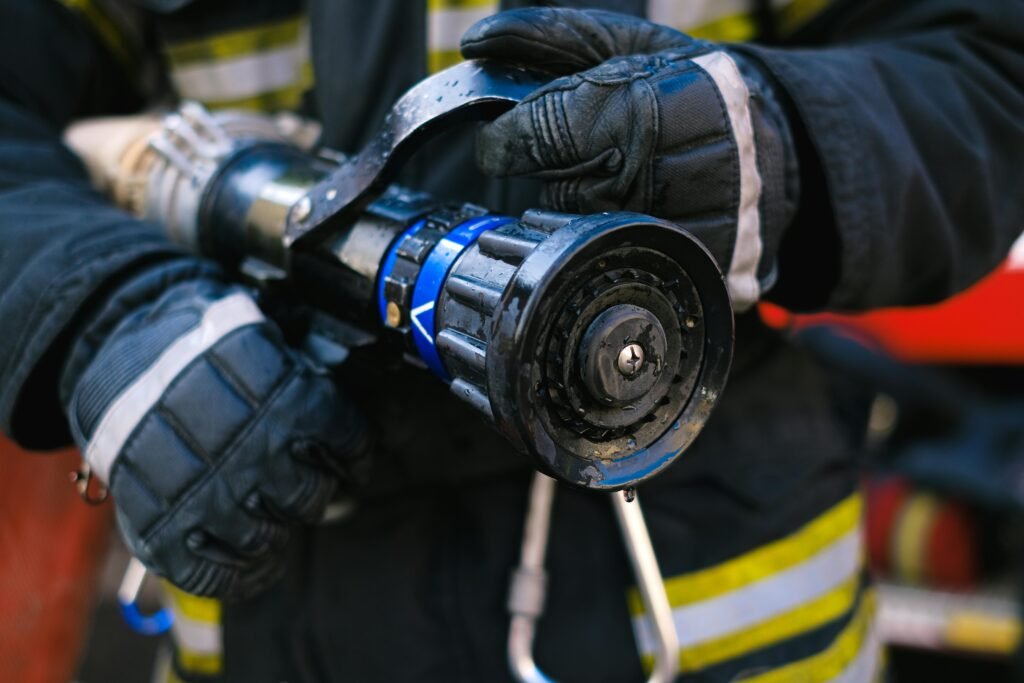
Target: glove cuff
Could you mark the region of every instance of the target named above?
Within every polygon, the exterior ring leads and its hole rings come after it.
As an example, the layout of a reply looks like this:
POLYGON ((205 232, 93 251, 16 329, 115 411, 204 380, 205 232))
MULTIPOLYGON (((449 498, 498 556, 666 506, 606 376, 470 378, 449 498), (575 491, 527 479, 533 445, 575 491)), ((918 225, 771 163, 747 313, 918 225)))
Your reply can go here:
POLYGON ((59 394, 61 404, 67 413, 76 386, 97 353, 117 326, 131 313, 156 300, 171 287, 183 282, 198 280, 222 280, 222 272, 214 263, 190 257, 182 257, 149 265, 124 281, 91 312, 71 344, 60 375, 59 394))

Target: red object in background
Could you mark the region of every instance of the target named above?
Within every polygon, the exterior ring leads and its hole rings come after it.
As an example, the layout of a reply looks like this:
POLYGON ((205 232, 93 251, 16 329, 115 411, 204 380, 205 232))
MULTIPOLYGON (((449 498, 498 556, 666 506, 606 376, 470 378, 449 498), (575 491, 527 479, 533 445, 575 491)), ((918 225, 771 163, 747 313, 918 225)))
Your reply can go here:
POLYGON ((811 324, 830 323, 854 329, 868 336, 896 358, 912 362, 966 364, 1024 364, 1024 238, 1018 244, 1013 255, 1004 266, 966 291, 940 304, 912 308, 886 309, 853 315, 824 314, 810 315, 794 315, 776 306, 765 304, 761 305, 761 314, 766 323, 777 328, 793 326, 797 328, 811 324))
POLYGON ((0 497, 0 681, 7 683, 67 683, 72 680, 85 635, 85 629, 93 603, 98 569, 105 553, 113 506, 90 507, 80 499, 68 475, 80 465, 77 453, 37 454, 23 453, 7 441, 0 441, 0 470, 3 474, 0 497))
POLYGON ((865 525, 866 543, 870 565, 876 573, 908 583, 935 588, 962 590, 971 588, 977 584, 980 573, 980 553, 975 520, 970 510, 961 503, 915 489, 910 483, 898 478, 867 481, 867 497, 865 525))

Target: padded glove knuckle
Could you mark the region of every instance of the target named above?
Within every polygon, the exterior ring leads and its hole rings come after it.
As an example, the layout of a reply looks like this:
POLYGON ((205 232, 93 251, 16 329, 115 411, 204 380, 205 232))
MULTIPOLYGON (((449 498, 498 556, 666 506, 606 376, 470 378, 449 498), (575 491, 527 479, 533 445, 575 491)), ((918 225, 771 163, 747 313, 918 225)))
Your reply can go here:
POLYGON ((329 378, 286 347, 278 329, 265 319, 245 291, 208 280, 175 283, 155 299, 122 316, 74 386, 67 409, 86 460, 101 478, 108 481, 118 507, 119 524, 130 547, 150 567, 191 593, 224 596, 249 592, 273 579, 290 523, 317 521, 345 470, 346 458, 364 454, 366 435, 360 419, 329 378))

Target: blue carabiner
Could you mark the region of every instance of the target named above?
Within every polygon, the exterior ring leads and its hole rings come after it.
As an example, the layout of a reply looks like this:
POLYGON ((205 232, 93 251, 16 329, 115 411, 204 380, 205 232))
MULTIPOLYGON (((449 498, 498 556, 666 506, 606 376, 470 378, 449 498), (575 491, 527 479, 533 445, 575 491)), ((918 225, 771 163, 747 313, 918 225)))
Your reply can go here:
POLYGON ((138 559, 132 558, 127 568, 117 593, 118 602, 122 616, 132 630, 142 635, 149 636, 156 636, 166 633, 170 628, 173 622, 173 613, 165 607, 150 615, 143 614, 136 603, 147 574, 145 567, 138 559))

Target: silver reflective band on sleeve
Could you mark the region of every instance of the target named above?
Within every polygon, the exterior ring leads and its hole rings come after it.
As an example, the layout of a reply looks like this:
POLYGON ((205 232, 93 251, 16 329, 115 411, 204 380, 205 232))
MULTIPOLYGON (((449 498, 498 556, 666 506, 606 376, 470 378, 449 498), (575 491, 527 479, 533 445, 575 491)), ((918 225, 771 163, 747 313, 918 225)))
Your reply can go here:
POLYGON ((735 245, 727 274, 728 289, 735 308, 740 311, 746 310, 760 299, 760 291, 757 272, 762 253, 761 220, 759 207, 762 189, 762 180, 757 167, 757 153, 749 104, 750 92, 735 62, 725 52, 717 51, 693 59, 710 77, 718 88, 725 103, 738 150, 740 174, 740 197, 735 245))
POLYGON ((222 654, 222 630, 219 623, 207 623, 190 618, 182 610, 172 608, 174 612, 174 619, 172 623, 172 632, 177 646, 193 655, 215 656, 222 654))
POLYGON ((458 50, 462 36, 469 28, 479 21, 495 13, 498 8, 497 3, 483 3, 483 5, 468 8, 431 9, 428 16, 428 50, 436 51, 458 50))
POLYGON ((676 0, 647 0, 647 15, 650 21, 677 28, 683 31, 697 27, 725 17, 740 15, 750 11, 750 0, 690 0, 683 2, 676 0))
POLYGON ((199 324, 169 346, 147 370, 143 373, 116 398, 103 415, 83 455, 95 474, 105 483, 109 483, 112 465, 125 443, 142 419, 158 401, 172 381, 194 360, 226 335, 237 329, 264 321, 264 316, 251 297, 241 291, 214 302, 205 312, 199 324))
POLYGON ((172 66, 171 77, 177 92, 182 98, 208 102, 238 100, 256 96, 294 85, 302 80, 302 70, 310 57, 309 33, 307 28, 302 28, 297 43, 266 51, 218 61, 172 66))
MULTIPOLYGON (((847 533, 820 552, 801 563, 751 584, 716 597, 674 608, 673 615, 682 648, 693 647, 730 635, 735 635, 758 624, 763 623, 822 597, 855 578, 859 571, 863 547, 859 527, 847 533)), ((634 617, 634 627, 641 653, 653 653, 654 643, 650 623, 646 616, 634 617)))

